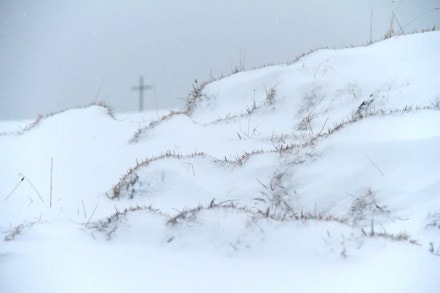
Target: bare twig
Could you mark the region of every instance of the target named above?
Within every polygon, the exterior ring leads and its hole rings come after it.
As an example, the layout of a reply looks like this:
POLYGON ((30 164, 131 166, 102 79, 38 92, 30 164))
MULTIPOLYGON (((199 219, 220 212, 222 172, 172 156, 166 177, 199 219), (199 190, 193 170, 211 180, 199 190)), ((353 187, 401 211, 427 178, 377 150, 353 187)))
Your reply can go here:
POLYGON ((94 214, 97 209, 98 205, 97 207, 96 205, 93 211, 85 225, 88 225, 92 218, 94 214))
POLYGON ((12 195, 21 183, 25 180, 32 187, 35 192, 39 197, 41 201, 41 202, 45 202, 44 201, 40 194, 33 184, 32 183, 27 177, 20 173, 19 175, 21 178, 20 180, 14 188, 4 200, 5 201, 12 195))
POLYGON ((19 186, 24 180, 24 178, 23 176, 13 189, 4 200, 4 201, 8 200, 9 197, 12 196, 12 195, 19 186))

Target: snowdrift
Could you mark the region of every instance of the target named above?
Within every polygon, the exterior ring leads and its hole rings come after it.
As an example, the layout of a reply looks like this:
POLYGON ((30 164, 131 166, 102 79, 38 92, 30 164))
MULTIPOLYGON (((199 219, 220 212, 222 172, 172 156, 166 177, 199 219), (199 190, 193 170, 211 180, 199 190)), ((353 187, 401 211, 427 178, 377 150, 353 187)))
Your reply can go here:
POLYGON ((46 116, 28 124, 0 123, 0 194, 3 198, 0 207, 0 292, 95 292, 158 291, 241 292, 245 291, 370 292, 436 292, 440 290, 440 172, 440 32, 432 32, 398 37, 364 47, 318 51, 303 57, 291 64, 266 67, 195 86, 186 108, 157 117, 153 114, 113 114, 109 108, 97 105, 46 116))

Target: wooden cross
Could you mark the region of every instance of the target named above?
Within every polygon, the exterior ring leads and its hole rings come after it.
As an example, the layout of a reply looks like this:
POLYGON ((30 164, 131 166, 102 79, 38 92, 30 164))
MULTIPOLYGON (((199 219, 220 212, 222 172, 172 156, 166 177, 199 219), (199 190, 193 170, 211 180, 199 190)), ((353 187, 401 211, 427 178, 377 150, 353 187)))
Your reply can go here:
POLYGON ((143 110, 143 94, 144 90, 148 90, 154 88, 150 85, 144 85, 143 77, 141 75, 139 86, 136 86, 132 87, 132 90, 139 91, 139 111, 142 112, 143 110))

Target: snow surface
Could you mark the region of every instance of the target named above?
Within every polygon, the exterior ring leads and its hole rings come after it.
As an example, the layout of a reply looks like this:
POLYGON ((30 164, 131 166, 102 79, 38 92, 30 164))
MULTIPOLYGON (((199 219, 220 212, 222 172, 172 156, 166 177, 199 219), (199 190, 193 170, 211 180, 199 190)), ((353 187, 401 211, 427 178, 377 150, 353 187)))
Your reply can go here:
POLYGON ((306 292, 440 292, 440 82, 440 32, 432 32, 398 37, 364 47, 314 52, 289 65, 273 66, 236 74, 201 86, 201 91, 186 110, 171 112, 160 118, 154 113, 110 115, 105 107, 93 106, 69 110, 35 121, 0 122, 0 235, 0 292, 306 292), (52 203, 50 208, 51 174, 52 178, 52 203))

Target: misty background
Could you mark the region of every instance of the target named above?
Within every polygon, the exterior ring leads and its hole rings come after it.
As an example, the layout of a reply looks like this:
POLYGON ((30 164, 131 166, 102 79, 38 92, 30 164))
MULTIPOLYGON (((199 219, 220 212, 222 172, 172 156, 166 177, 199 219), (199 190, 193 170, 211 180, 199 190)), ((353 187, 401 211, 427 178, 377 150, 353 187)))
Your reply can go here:
MULTIPOLYGON (((158 108, 172 108, 181 107, 192 88, 195 79, 202 81, 228 74, 236 67, 243 66, 247 69, 291 61, 297 56, 314 48, 327 47, 340 47, 365 44, 370 41, 370 19, 372 10, 372 40, 378 40, 383 38, 389 26, 393 8, 392 0, 312 0, 308 1, 296 0, 236 0, 232 1, 208 0, 88 1, 22 1, 0 0, 0 120, 22 119, 103 100, 118 112, 138 111, 138 93, 130 89, 139 83, 139 77, 143 75, 146 84, 154 85, 154 90, 145 91, 144 110, 155 110, 155 98, 158 108)), ((440 25, 440 0, 395 0, 396 19, 395 30, 399 30, 399 23, 407 33, 440 25)))

